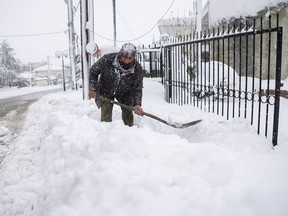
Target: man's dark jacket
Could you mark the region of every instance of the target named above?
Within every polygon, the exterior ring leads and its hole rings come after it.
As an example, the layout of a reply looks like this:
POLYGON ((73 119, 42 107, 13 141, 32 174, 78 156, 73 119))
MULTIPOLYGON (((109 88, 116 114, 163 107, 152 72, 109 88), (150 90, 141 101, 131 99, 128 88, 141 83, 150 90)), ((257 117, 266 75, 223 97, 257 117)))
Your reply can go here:
MULTIPOLYGON (((120 66, 118 58, 117 53, 105 54, 102 58, 101 58, 90 68, 89 85, 89 90, 95 90, 99 94, 103 96, 113 100, 115 98, 121 103, 131 106, 142 105, 142 97, 143 79, 144 73, 141 66, 137 60, 131 69, 127 70, 124 69, 120 66)), ((96 99, 96 103, 98 104, 96 99)))

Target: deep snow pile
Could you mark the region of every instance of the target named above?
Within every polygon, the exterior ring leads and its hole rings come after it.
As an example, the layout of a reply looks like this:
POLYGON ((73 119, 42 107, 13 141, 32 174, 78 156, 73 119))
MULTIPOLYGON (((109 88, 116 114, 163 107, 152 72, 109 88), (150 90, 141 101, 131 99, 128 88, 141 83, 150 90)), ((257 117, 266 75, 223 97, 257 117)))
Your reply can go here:
POLYGON ((184 129, 175 129, 147 117, 136 117, 134 127, 123 126, 120 107, 114 106, 113 123, 99 123, 100 113, 93 101, 82 101, 81 91, 50 94, 44 97, 29 108, 24 128, 22 132, 14 143, 10 144, 0 169, 0 215, 83 216, 97 215, 106 216, 186 216, 190 215, 205 216, 209 215, 218 216, 286 216, 288 211, 287 201, 288 197, 288 155, 287 146, 278 146, 273 150, 269 140, 257 135, 254 128, 244 119, 235 119, 227 121, 221 117, 206 113, 190 106, 179 106, 166 103, 163 99, 163 89, 158 79, 145 79, 143 105, 145 111, 176 122, 188 122, 199 118, 204 119, 199 125, 184 129))

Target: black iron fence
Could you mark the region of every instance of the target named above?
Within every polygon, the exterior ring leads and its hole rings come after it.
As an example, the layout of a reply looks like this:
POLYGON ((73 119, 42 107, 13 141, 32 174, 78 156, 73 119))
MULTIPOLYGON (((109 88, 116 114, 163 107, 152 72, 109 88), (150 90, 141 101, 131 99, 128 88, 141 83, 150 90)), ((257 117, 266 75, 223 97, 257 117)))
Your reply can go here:
POLYGON ((176 103, 180 105, 191 104, 208 112, 212 112, 226 117, 228 119, 238 117, 242 117, 250 120, 251 125, 256 125, 258 134, 263 134, 267 137, 271 137, 273 145, 277 145, 280 101, 281 76, 282 34, 282 27, 279 27, 279 17, 277 16, 273 22, 274 28, 272 25, 271 15, 266 21, 261 18, 258 20, 242 20, 232 25, 227 24, 225 28, 218 28, 197 34, 175 39, 158 47, 161 51, 157 50, 154 55, 152 50, 147 51, 151 57, 147 58, 153 61, 149 65, 151 73, 158 77, 162 77, 165 90, 166 100, 171 103, 176 103), (158 72, 151 70, 153 63, 157 60, 157 67, 154 67, 158 72), (158 56, 153 58, 152 55, 158 56))
POLYGON ((157 77, 163 77, 163 67, 162 60, 163 62, 161 51, 161 49, 154 46, 153 48, 147 47, 149 48, 144 48, 140 49, 140 52, 138 56, 138 60, 140 63, 144 71, 145 71, 146 77, 152 77, 150 78, 157 77))

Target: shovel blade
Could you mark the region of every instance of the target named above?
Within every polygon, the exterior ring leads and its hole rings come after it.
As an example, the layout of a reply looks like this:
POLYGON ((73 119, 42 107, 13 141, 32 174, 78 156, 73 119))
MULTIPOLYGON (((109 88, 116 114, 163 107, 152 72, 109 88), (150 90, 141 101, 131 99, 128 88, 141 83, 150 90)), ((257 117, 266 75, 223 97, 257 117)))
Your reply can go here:
POLYGON ((198 119, 200 120, 197 120, 190 122, 182 124, 172 125, 170 125, 176 128, 181 128, 179 129, 184 128, 186 128, 197 124, 201 122, 202 120, 203 119, 198 119))

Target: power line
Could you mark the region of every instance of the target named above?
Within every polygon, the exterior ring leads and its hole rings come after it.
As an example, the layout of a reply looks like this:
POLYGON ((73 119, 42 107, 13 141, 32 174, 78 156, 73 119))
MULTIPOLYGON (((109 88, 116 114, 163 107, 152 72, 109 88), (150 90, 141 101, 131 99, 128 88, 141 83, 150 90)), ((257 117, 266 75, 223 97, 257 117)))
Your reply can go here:
MULTIPOLYGON (((147 31, 147 32, 140 36, 136 38, 127 40, 118 40, 115 42, 120 42, 135 41, 140 39, 150 33, 158 24, 158 21, 156 24, 152 26, 150 30, 147 31)), ((161 17, 159 21, 162 21, 164 17, 168 12, 171 8, 175 1, 176 0, 172 0, 172 1, 169 7, 166 11, 161 17)), ((102 35, 95 33, 94 34, 99 36, 103 38, 104 39, 111 41, 115 41, 114 40, 106 37, 102 35)))
POLYGON ((80 1, 82 0, 79 0, 76 7, 75 8, 75 12, 74 10, 75 14, 78 9, 80 5, 80 1))
POLYGON ((66 30, 64 31, 56 32, 40 33, 30 34, 14 35, 0 35, 0 37, 6 37, 4 38, 9 37, 23 37, 38 36, 48 35, 57 34, 64 34, 62 33, 66 34, 66 30))
POLYGON ((126 22, 118 9, 119 8, 116 8, 117 12, 119 15, 124 24, 127 28, 130 33, 131 33, 133 37, 137 37, 135 35, 129 27, 127 23, 126 22))
MULTIPOLYGON (((45 35, 62 34, 66 34, 67 30, 63 31, 53 32, 41 33, 29 34, 11 35, 0 35, 0 37, 4 38, 19 37, 26 37, 41 36, 45 35)), ((156 24, 152 26, 150 30, 147 31, 147 32, 140 36, 133 39, 123 40, 117 40, 117 42, 135 41, 140 39, 142 38, 151 32, 158 24, 158 21, 156 24)), ((161 21, 171 8, 175 1, 176 0, 172 0, 172 1, 169 7, 166 11, 161 17, 159 21, 161 21)), ((97 35, 102 38, 111 41, 115 41, 112 39, 99 34, 95 33, 93 34, 97 35)), ((118 10, 117 10, 122 20, 130 32, 131 34, 131 29, 130 31, 126 23, 121 15, 118 10)), ((80 1, 79 1, 76 9, 77 11, 78 6, 80 1)))
POLYGON ((80 4, 81 0, 79 0, 77 4, 78 5, 74 7, 74 12, 73 13, 74 15, 73 16, 75 17, 77 11, 78 11, 80 4))

